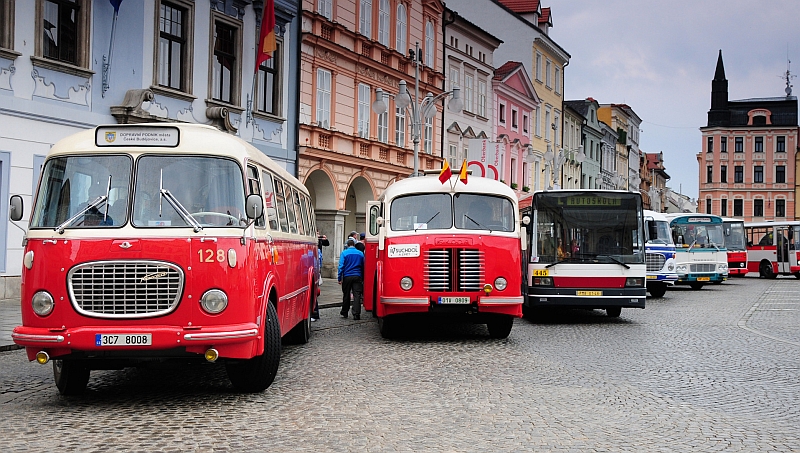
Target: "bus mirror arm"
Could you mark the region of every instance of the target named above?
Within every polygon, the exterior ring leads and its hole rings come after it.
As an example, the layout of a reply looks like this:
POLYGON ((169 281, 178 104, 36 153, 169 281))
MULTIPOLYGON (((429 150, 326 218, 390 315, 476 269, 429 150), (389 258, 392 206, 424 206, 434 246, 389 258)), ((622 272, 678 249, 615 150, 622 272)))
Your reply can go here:
POLYGON ((381 225, 379 228, 378 237, 379 241, 378 243, 378 247, 381 251, 385 249, 385 243, 386 229, 385 225, 381 225))

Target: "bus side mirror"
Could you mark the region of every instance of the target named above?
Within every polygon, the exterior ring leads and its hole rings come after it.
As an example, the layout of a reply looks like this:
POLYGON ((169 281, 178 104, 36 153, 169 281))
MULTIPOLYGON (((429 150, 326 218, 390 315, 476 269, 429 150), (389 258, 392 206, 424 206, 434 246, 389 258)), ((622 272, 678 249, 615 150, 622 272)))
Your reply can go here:
POLYGON ((10 209, 9 216, 12 221, 18 221, 22 219, 24 206, 22 198, 20 195, 13 195, 10 200, 10 209))
POLYGON ((246 200, 246 214, 249 219, 256 219, 260 217, 263 213, 264 206, 263 204, 263 200, 259 194, 249 194, 246 200))

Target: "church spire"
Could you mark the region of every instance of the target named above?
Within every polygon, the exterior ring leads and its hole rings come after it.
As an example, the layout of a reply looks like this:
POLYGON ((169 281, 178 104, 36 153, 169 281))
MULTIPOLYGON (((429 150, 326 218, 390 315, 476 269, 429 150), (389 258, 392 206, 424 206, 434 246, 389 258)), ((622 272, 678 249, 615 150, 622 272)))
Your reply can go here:
POLYGON ((708 127, 721 126, 730 126, 730 111, 728 108, 728 82, 725 75, 721 49, 719 52, 714 78, 712 81, 711 104, 711 108, 708 113, 708 127))
POLYGON ((714 79, 715 80, 725 80, 725 74, 723 62, 722 57, 721 49, 720 48, 719 52, 714 79))

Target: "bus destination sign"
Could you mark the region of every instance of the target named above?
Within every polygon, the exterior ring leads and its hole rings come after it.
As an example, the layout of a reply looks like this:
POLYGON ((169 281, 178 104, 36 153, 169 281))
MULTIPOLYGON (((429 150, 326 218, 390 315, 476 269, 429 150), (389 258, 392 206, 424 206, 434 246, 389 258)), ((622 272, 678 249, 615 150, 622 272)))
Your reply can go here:
MULTIPOLYGON (((621 206, 621 198, 613 198, 590 195, 581 195, 579 196, 572 196, 566 197, 566 206, 575 206, 588 207, 593 206, 600 207, 621 206)), ((559 204, 564 205, 563 199, 559 199, 559 204)))
POLYGON ((96 128, 96 146, 101 147, 122 147, 126 146, 147 147, 177 147, 179 143, 179 130, 175 127, 127 126, 120 127, 116 126, 101 126, 96 128))

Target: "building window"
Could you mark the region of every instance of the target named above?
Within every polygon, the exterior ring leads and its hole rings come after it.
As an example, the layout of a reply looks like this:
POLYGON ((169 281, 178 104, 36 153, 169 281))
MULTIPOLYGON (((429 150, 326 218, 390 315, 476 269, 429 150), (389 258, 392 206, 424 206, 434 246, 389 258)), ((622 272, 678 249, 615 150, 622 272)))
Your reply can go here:
POLYGON ((368 38, 371 38, 372 20, 372 0, 360 0, 359 7, 359 33, 368 38))
POLYGON ((448 154, 448 158, 449 164, 451 168, 457 168, 458 162, 458 149, 457 144, 453 143, 449 143, 448 150, 449 150, 448 154))
POLYGON ((13 49, 14 45, 14 10, 15 0, 0 0, 0 48, 7 49, 13 49))
POLYGON ((535 110, 535 123, 534 127, 536 136, 541 137, 541 109, 537 106, 535 110))
POLYGON ((735 152, 743 152, 743 137, 735 137, 735 152))
POLYGON ((455 87, 459 86, 459 80, 460 76, 459 71, 457 67, 453 67, 451 66, 449 71, 450 77, 449 79, 450 89, 451 90, 455 87))
POLYGON ((712 214, 712 199, 706 199, 706 211, 704 211, 708 214, 712 214))
POLYGON ((215 100, 231 104, 238 105, 239 101, 239 82, 241 72, 239 68, 239 28, 231 23, 222 20, 220 15, 214 22, 214 42, 213 49, 211 97, 215 100))
POLYGON ((396 107, 395 112, 395 144, 400 147, 405 147, 406 122, 406 116, 405 109, 401 109, 396 107))
POLYGON ((55 62, 64 63, 83 68, 89 68, 89 45, 90 41, 89 30, 89 17, 92 7, 91 2, 83 0, 39 0, 37 27, 38 28, 37 37, 38 42, 36 55, 55 62))
POLYGON ((542 80, 542 54, 538 52, 536 52, 535 71, 535 76, 536 80, 541 82, 542 80))
POLYGON ((775 217, 780 217, 782 218, 786 216, 785 211, 785 200, 783 199, 776 199, 775 202, 775 217))
POLYGON ((707 166, 707 183, 712 183, 713 181, 713 166, 709 166, 711 165, 707 166))
POLYGON ((260 65, 258 75, 256 93, 257 98, 256 107, 257 111, 274 115, 281 115, 280 105, 281 93, 281 62, 282 42, 278 40, 276 42, 277 47, 270 58, 265 61, 260 65))
POLYGON ((548 59, 546 59, 545 68, 545 86, 548 88, 552 87, 551 86, 551 61, 548 59))
POLYGON ((546 107, 545 116, 545 139, 546 141, 550 141, 551 119, 551 112, 550 107, 546 107))
POLYGON ((753 216, 756 217, 762 217, 764 216, 763 205, 763 199, 757 199, 753 200, 753 216))
POLYGON ((741 199, 734 199, 733 204, 733 216, 738 217, 742 217, 743 215, 743 200, 741 199))
POLYGON ((707 153, 713 153, 713 137, 709 136, 708 138, 707 136, 707 153))
POLYGON ((431 21, 427 21, 425 35, 425 49, 426 55, 424 55, 425 60, 428 67, 433 68, 434 66, 435 48, 434 50, 435 40, 435 35, 433 23, 431 21))
POLYGON ((720 215, 723 216, 727 216, 728 201, 724 198, 721 199, 720 210, 720 215))
POLYGON ((486 118, 487 114, 486 109, 486 103, 487 99, 486 88, 487 86, 485 81, 479 79, 478 84, 478 102, 477 115, 486 118))
POLYGON ((786 183, 786 167, 782 165, 778 165, 780 166, 776 166, 775 181, 775 183, 786 183))
POLYGON ((721 137, 720 142, 721 143, 720 152, 727 152, 727 137, 721 137))
POLYGON ((433 122, 433 117, 429 118, 425 118, 424 129, 423 147, 423 151, 428 154, 432 154, 433 122))
POLYGON ((318 0, 317 5, 317 9, 318 13, 330 21, 332 18, 332 0, 318 0))
POLYGON ((529 118, 527 114, 523 114, 523 118, 522 123, 523 132, 527 134, 529 131, 529 118))
POLYGON ((405 56, 407 51, 406 45, 407 23, 407 17, 406 8, 403 3, 399 3, 397 7, 396 30, 396 50, 405 56))
POLYGON ((755 137, 754 148, 754 152, 763 152, 764 148, 763 147, 763 137, 755 137))
POLYGON ((720 180, 721 183, 727 183, 727 165, 721 165, 720 180))
POLYGON ((762 183, 764 182, 763 175, 763 166, 754 166, 753 183, 762 183))
POLYGON ((743 166, 735 166, 734 169, 734 183, 742 183, 744 182, 743 173, 743 166))
POLYGON ((191 28, 193 23, 192 16, 192 3, 175 3, 162 1, 159 10, 159 34, 157 42, 157 85, 167 87, 187 93, 191 92, 191 81, 190 54, 192 33, 191 28))
POLYGON ((784 136, 777 136, 776 139, 776 152, 785 152, 786 150, 786 143, 785 141, 786 137, 784 136))
POLYGON ((555 87, 554 89, 555 93, 560 93, 561 89, 561 71, 559 67, 555 67, 554 70, 555 87))
POLYGON ((379 0, 379 18, 378 39, 379 43, 387 47, 389 46, 390 20, 390 4, 389 0, 379 0))
POLYGON ((499 122, 505 124, 506 121, 505 116, 505 104, 500 103, 499 106, 498 117, 499 115, 499 122))
POLYGON ((517 129, 518 129, 518 111, 514 109, 512 109, 511 114, 511 122, 512 128, 517 129))
POLYGON ((472 74, 465 74, 464 81, 464 85, 463 89, 464 97, 463 110, 467 112, 473 112, 472 104, 473 106, 473 88, 474 80, 472 74))
POLYGON ((318 126, 325 129, 330 129, 331 101, 331 72, 324 69, 317 69, 317 86, 316 88, 317 94, 316 117, 318 126))
POLYGON ((561 138, 560 127, 560 118, 557 113, 554 118, 554 122, 552 126, 553 126, 554 134, 553 140, 556 146, 559 146, 559 139, 561 138))
MULTIPOLYGON (((388 122, 388 109, 381 114, 377 116, 377 140, 382 143, 388 143, 388 129, 389 131, 388 122)), ((384 102, 388 103, 386 97, 384 97, 384 102)))
POLYGON ((371 86, 364 84, 359 84, 358 89, 358 136, 362 138, 369 138, 370 126, 371 86))

